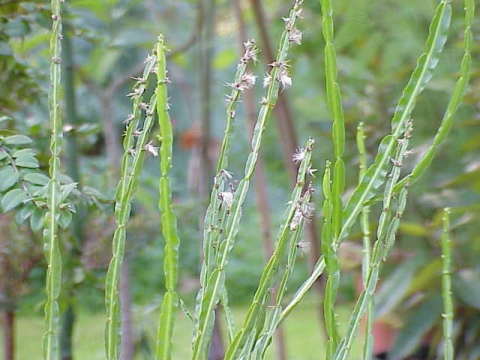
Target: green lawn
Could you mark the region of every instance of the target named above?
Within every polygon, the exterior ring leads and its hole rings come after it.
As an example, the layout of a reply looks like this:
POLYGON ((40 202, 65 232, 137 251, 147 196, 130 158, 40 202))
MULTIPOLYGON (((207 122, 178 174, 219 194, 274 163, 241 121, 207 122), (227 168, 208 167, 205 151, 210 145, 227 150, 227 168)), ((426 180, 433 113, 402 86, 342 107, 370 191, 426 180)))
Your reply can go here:
MULTIPOLYGON (((315 360, 321 358, 324 351, 319 322, 318 312, 313 302, 309 301, 291 314, 284 325, 286 334, 288 360, 315 360)), ((105 315, 101 313, 96 314, 82 314, 79 318, 75 333, 75 360, 104 360, 104 354, 103 344, 105 315)), ((20 316, 17 323, 17 360, 32 359, 41 359, 41 347, 43 332, 43 319, 38 317, 28 317, 20 316)), ((191 339, 192 327, 188 319, 183 314, 179 315, 174 337, 175 345, 174 360, 185 360, 190 358, 191 350, 191 339)), ((156 314, 150 313, 141 317, 141 323, 148 333, 153 334, 156 330, 156 314)), ((241 307, 233 308, 235 318, 239 324, 247 310, 241 307)), ((339 316, 343 325, 347 323, 348 313, 344 310, 339 316)), ((268 359, 275 359, 275 352, 273 344, 269 350, 268 359)), ((359 354, 358 343, 354 353, 359 354)), ((142 356, 137 356, 138 360, 143 360, 142 356)), ((358 358, 352 355, 351 359, 358 358)), ((138 312, 135 317, 139 317, 138 312)))

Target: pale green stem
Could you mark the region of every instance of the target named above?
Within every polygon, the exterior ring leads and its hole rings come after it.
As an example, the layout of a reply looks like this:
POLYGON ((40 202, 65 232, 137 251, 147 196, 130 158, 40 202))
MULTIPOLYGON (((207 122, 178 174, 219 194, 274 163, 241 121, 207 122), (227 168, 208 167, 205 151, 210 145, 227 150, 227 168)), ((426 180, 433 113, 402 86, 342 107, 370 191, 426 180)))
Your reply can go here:
POLYGON ((61 274, 62 268, 60 251, 58 241, 58 229, 59 205, 61 198, 61 191, 58 177, 60 173, 60 154, 63 141, 62 128, 62 121, 60 112, 59 95, 61 71, 61 44, 62 24, 60 0, 51 0, 52 31, 50 41, 50 53, 51 59, 50 72, 49 109, 51 137, 50 144, 51 157, 49 163, 49 170, 50 180, 47 186, 47 203, 48 211, 45 217, 44 230, 44 250, 47 263, 46 286, 47 299, 45 305, 45 316, 46 330, 43 340, 43 355, 45 360, 54 360, 59 359, 59 340, 58 336, 59 312, 58 299, 61 288, 61 274))
POLYGON ((126 226, 130 216, 131 204, 140 172, 143 166, 145 154, 148 150, 147 143, 153 123, 154 108, 156 103, 156 93, 151 98, 149 104, 142 103, 142 97, 148 83, 148 79, 156 63, 156 56, 148 56, 146 66, 142 78, 138 79, 133 91, 130 95, 133 99, 133 110, 127 121, 127 128, 123 142, 124 150, 122 161, 121 178, 116 191, 115 217, 117 224, 112 243, 112 251, 113 255, 107 273, 105 295, 105 299, 107 314, 107 321, 105 327, 105 348, 107 360, 118 360, 120 343, 121 339, 118 290, 121 265, 124 257, 126 233, 126 226), (146 114, 142 130, 137 128, 139 123, 142 108, 146 114))
POLYGON ((452 337, 453 319, 453 305, 451 279, 451 264, 452 256, 451 252, 450 229, 450 208, 444 208, 443 225, 443 233, 441 243, 443 265, 442 270, 442 292, 444 308, 443 319, 444 350, 444 360, 454 360, 454 349, 452 337))

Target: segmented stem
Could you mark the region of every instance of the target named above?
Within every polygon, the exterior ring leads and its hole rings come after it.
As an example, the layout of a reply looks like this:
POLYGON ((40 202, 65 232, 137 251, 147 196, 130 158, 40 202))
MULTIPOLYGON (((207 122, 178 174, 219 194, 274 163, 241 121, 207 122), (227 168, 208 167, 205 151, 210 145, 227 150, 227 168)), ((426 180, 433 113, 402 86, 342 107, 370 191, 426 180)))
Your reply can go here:
POLYGON ((50 41, 50 54, 51 58, 50 73, 49 107, 50 127, 51 132, 49 170, 50 179, 47 185, 47 203, 48 211, 45 217, 44 230, 44 250, 47 263, 46 286, 47 299, 45 305, 45 316, 46 330, 43 341, 43 354, 45 360, 54 360, 60 357, 58 334, 59 312, 58 299, 61 287, 61 275, 62 269, 61 256, 58 241, 58 228, 59 206, 61 195, 60 184, 58 178, 60 171, 60 155, 63 141, 62 128, 62 120, 60 112, 59 95, 61 71, 61 43, 62 29, 61 8, 59 0, 51 0, 52 31, 50 41))

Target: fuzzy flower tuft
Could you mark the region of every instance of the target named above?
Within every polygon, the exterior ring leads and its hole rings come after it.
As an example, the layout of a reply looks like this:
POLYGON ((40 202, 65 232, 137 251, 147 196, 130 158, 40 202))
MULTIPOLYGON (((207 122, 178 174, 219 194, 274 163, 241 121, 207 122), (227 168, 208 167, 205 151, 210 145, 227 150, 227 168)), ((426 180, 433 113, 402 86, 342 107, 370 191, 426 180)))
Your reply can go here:
POLYGON ((263 81, 263 87, 268 87, 270 85, 271 81, 271 75, 268 73, 267 73, 264 78, 263 81))
POLYGON ((306 153, 306 149, 302 147, 299 147, 295 152, 292 158, 292 159, 295 164, 297 164, 304 160, 306 153))
POLYGON ((292 85, 292 80, 288 73, 288 70, 284 69, 283 68, 280 72, 278 79, 282 87, 282 89, 284 89, 292 85))
POLYGON ((151 141, 145 145, 144 150, 148 153, 154 156, 154 157, 158 156, 159 147, 154 146, 151 141))
POLYGON ((219 195, 219 197, 222 201, 229 211, 233 203, 233 199, 234 197, 233 192, 227 191, 225 192, 221 192, 219 195))
POLYGON ((245 51, 242 60, 245 63, 251 60, 255 62, 258 60, 257 55, 259 51, 256 47, 255 40, 248 40, 248 41, 244 43, 245 51))
POLYGON ((302 36, 302 32, 295 28, 294 29, 293 27, 289 33, 289 41, 294 44, 300 45, 301 44, 302 36))

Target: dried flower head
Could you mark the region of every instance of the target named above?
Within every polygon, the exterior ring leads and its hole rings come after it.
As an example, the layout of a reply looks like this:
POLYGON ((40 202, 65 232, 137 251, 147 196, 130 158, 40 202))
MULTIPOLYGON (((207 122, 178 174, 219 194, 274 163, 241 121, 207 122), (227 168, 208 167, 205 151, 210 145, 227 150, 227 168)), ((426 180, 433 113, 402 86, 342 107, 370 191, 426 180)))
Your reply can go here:
POLYGON ((309 166, 306 171, 308 175, 313 176, 311 177, 315 178, 315 174, 318 170, 319 169, 315 169, 310 166, 309 166))
POLYGON ((300 256, 302 256, 308 253, 310 249, 310 243, 308 243, 305 239, 301 239, 301 240, 297 242, 296 246, 299 252, 300 256))
POLYGON ((231 83, 227 83, 227 85, 242 92, 253 87, 256 81, 256 76, 255 76, 251 73, 246 72, 242 77, 240 81, 241 82, 231 83))
POLYGON ((247 63, 249 60, 253 60, 255 62, 258 60, 257 55, 259 51, 256 47, 255 40, 251 39, 244 43, 245 51, 244 56, 243 54, 242 61, 243 63, 247 63))
POLYGON ((229 180, 232 179, 233 176, 232 173, 224 169, 220 171, 220 174, 225 177, 225 178, 229 180))
POLYGON ((127 97, 137 97, 143 94, 144 90, 145 89, 135 88, 134 88, 132 92, 128 94, 127 93, 127 97))
POLYGON ((278 77, 278 81, 279 81, 282 87, 282 89, 284 89, 292 85, 292 79, 289 77, 288 70, 282 68, 278 77))
POLYGON ((297 230, 303 217, 301 208, 299 207, 297 207, 297 208, 292 219, 290 223, 290 230, 293 231, 297 230))
POLYGON ((233 203, 233 199, 234 197, 233 192, 227 191, 225 192, 221 192, 219 195, 219 197, 222 201, 225 206, 226 206, 227 210, 231 210, 230 209, 233 203))
POLYGON ((293 162, 296 164, 300 163, 305 157, 306 153, 306 149, 302 147, 299 147, 295 152, 292 158, 293 162))
POLYGON ((145 145, 144 150, 148 153, 154 156, 154 157, 158 156, 159 147, 153 145, 151 140, 150 142, 145 145))
POLYGON ((294 44, 300 45, 301 44, 302 36, 302 32, 295 28, 292 28, 289 33, 289 41, 294 44))
POLYGON ((263 87, 268 87, 270 85, 271 81, 271 75, 268 73, 267 73, 264 78, 263 83, 263 87))
POLYGON ((135 115, 131 114, 130 113, 124 121, 123 119, 123 123, 126 124, 130 123, 134 118, 135 120, 135 115))

